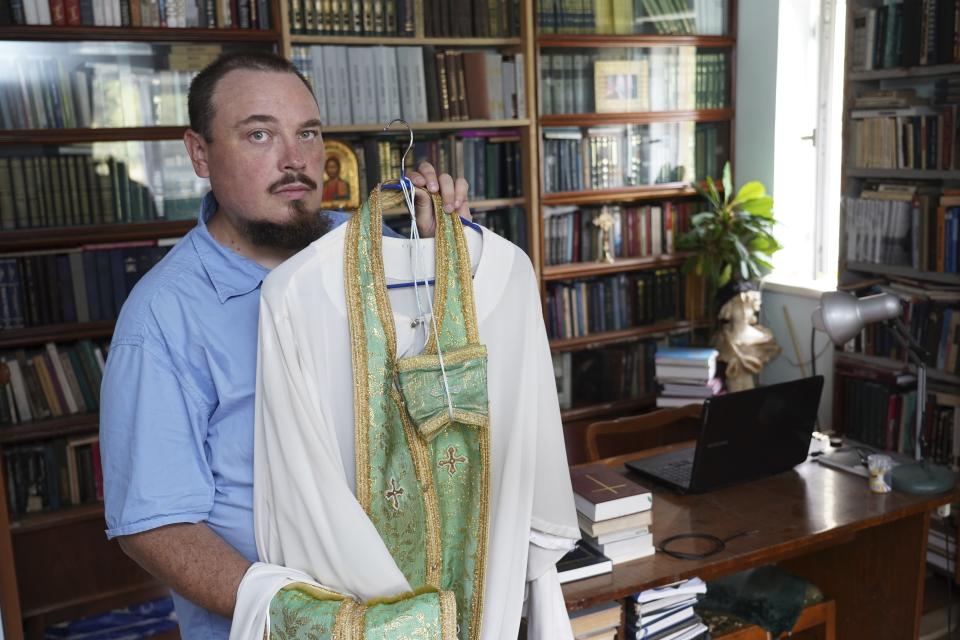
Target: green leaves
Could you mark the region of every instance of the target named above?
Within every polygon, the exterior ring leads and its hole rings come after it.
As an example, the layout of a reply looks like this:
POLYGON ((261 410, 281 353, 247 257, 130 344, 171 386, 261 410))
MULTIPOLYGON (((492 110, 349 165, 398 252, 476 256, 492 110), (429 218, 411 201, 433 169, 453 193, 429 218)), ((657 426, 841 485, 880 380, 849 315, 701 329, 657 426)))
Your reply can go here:
POLYGON ((724 167, 721 180, 724 191, 722 198, 718 191, 716 182, 708 176, 705 181, 706 189, 693 185, 711 208, 692 216, 690 230, 677 239, 678 248, 697 252, 683 265, 686 272, 692 271, 706 278, 712 292, 734 280, 749 280, 761 277, 772 269, 769 257, 782 247, 772 235, 774 223, 773 200, 766 192, 762 183, 757 181, 746 182, 734 196, 731 167, 728 162, 724 167))

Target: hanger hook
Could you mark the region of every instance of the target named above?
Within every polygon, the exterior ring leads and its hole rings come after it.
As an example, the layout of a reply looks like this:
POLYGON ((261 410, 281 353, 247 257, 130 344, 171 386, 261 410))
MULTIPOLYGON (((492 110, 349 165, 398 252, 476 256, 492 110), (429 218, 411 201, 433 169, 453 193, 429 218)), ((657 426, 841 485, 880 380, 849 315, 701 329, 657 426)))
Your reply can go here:
POLYGON ((413 134, 412 129, 408 122, 402 119, 397 118, 390 121, 383 129, 385 131, 389 130, 394 124, 399 123, 407 129, 409 137, 408 145, 401 159, 401 179, 405 178, 405 160, 413 145, 413 134))

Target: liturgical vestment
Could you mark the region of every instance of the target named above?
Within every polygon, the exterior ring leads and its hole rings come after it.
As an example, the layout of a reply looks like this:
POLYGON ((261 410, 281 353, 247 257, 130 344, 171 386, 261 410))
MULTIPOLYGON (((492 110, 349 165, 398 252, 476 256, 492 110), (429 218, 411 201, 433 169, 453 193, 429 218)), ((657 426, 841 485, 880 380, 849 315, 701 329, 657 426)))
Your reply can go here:
MULTIPOLYGON (((357 224, 338 227, 274 270, 264 281, 261 298, 255 437, 254 519, 259 558, 241 584, 231 638, 259 640, 269 625, 270 602, 279 590, 297 582, 314 586, 316 594, 346 594, 360 603, 389 601, 423 590, 424 584, 412 584, 396 560, 370 506, 370 491, 363 472, 364 454, 356 445, 358 368, 353 364, 364 348, 351 333, 349 313, 351 295, 380 295, 394 322, 384 337, 373 327, 374 337, 389 340, 397 360, 422 353, 431 324, 422 286, 419 307, 412 288, 388 290, 383 285, 434 276, 435 248, 440 242, 420 240, 421 257, 415 270, 411 240, 376 237, 372 257, 383 276, 379 289, 368 282, 351 293, 350 243, 357 224)), ((485 430, 485 532, 480 531, 483 558, 476 618, 472 626, 462 619, 459 638, 467 637, 462 627, 473 627, 473 640, 497 640, 516 637, 522 607, 527 606, 529 638, 540 640, 572 637, 554 564, 579 537, 564 446, 551 358, 542 316, 538 285, 529 259, 517 247, 490 231, 462 230, 456 214, 445 217, 448 230, 455 226, 471 273, 476 336, 486 353, 488 418, 468 428, 485 430)), ((459 449, 444 459, 426 461, 453 474, 461 457, 459 449)), ((373 201, 373 229, 379 229, 380 203, 375 191, 373 201)), ((399 494, 388 485, 386 495, 396 507, 399 494)), ((369 216, 370 201, 358 216, 369 216)), ((434 304, 444 305, 439 290, 434 304)), ((374 500, 384 493, 373 487, 374 500)))

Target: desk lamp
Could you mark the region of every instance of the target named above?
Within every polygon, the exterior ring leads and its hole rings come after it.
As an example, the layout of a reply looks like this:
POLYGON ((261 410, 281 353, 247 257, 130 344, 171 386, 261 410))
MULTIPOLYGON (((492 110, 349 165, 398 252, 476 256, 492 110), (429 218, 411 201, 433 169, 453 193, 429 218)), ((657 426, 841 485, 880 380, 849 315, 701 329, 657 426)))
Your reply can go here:
POLYGON ((821 306, 814 311, 811 319, 815 329, 826 333, 835 345, 842 345, 855 337, 864 326, 876 322, 883 322, 895 339, 905 350, 910 360, 916 367, 917 381, 915 463, 897 465, 892 472, 892 483, 894 489, 915 494, 929 494, 945 492, 954 486, 954 474, 947 468, 927 463, 923 458, 925 406, 927 395, 926 383, 927 379, 925 360, 930 355, 911 335, 901 319, 901 304, 899 298, 890 294, 876 294, 859 299, 845 292, 824 292, 821 297, 821 306))

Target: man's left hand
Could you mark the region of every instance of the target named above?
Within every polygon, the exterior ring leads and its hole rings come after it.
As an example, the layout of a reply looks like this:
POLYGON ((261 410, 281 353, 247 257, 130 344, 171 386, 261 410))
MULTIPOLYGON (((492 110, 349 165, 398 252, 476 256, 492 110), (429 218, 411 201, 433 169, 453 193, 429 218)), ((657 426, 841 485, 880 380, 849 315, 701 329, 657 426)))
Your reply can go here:
POLYGON ((422 162, 416 171, 408 171, 407 176, 418 189, 415 190, 415 209, 418 231, 422 237, 434 237, 436 229, 432 199, 423 189, 430 193, 440 193, 444 212, 449 213, 455 211, 462 217, 468 220, 473 220, 467 200, 469 185, 463 177, 455 179, 447 173, 438 175, 433 165, 427 162, 422 162))

